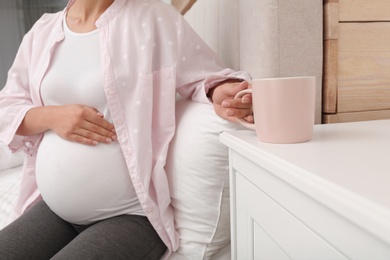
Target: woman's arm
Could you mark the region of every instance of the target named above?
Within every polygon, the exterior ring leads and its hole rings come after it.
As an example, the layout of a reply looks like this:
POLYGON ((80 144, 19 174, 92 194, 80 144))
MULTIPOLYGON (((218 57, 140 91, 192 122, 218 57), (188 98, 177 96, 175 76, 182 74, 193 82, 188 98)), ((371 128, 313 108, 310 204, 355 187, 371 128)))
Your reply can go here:
POLYGON ((87 145, 96 145, 99 143, 110 143, 117 139, 113 125, 103 118, 103 115, 93 108, 80 105, 67 105, 65 106, 48 106, 32 108, 26 114, 24 119, 17 130, 17 135, 27 136, 39 134, 51 130, 63 139, 87 145))

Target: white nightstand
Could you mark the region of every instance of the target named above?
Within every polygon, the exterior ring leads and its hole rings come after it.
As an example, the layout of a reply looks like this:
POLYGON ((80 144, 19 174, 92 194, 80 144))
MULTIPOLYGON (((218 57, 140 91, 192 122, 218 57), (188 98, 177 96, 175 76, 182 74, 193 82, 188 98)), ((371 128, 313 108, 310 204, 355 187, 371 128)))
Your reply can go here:
POLYGON ((322 125, 315 126, 313 139, 306 143, 284 145, 263 143, 257 140, 254 131, 244 130, 221 134, 220 140, 229 147, 230 155, 231 208, 232 242, 232 258, 240 260, 255 259, 363 259, 367 260, 390 259, 390 120, 322 125))

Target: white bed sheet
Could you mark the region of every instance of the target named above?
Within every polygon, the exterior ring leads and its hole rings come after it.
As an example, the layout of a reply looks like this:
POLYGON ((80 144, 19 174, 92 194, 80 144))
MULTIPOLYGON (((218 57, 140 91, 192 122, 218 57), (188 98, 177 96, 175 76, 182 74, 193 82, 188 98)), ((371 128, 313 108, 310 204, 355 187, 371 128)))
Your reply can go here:
POLYGON ((8 224, 15 214, 14 211, 15 206, 17 197, 19 190, 22 173, 22 165, 5 170, 0 171, 0 229, 4 228, 8 224))

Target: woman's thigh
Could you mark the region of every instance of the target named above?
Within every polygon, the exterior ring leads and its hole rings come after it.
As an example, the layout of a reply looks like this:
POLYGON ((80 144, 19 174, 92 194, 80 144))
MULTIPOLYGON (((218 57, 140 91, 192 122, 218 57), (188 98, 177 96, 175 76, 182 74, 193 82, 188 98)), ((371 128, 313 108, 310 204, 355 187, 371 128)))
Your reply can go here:
POLYGON ((166 247, 146 217, 133 215, 123 215, 101 221, 92 225, 83 231, 57 254, 53 259, 125 259, 160 259, 166 249, 166 247))
POLYGON ((12 223, 0 231, 0 255, 2 259, 48 259, 54 255, 77 236, 78 234, 72 225, 63 220, 51 211, 44 201, 40 201, 16 220, 12 223))

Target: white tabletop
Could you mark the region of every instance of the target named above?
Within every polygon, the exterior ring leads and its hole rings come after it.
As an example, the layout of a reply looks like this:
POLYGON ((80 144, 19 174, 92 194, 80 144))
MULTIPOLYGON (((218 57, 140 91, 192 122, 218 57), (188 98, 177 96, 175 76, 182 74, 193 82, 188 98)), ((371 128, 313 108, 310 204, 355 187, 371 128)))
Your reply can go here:
POLYGON ((337 211, 343 211, 352 218, 359 215, 355 220, 363 224, 368 221, 379 223, 378 231, 385 225, 387 230, 384 235, 386 240, 390 241, 390 120, 373 121, 319 125, 315 126, 313 138, 310 142, 295 144, 273 144, 261 142, 256 139, 255 132, 250 130, 244 130, 221 134, 221 141, 237 152, 250 159, 294 186, 302 190, 337 211))

